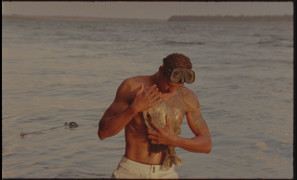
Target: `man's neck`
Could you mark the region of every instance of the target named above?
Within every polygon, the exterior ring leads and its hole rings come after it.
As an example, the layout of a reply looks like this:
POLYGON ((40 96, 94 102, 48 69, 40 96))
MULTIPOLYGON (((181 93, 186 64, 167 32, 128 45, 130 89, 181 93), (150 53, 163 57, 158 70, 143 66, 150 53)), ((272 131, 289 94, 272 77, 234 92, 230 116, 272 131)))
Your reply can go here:
POLYGON ((153 84, 156 84, 162 94, 161 96, 164 100, 167 99, 176 93, 176 91, 172 92, 169 92, 165 89, 163 88, 165 88, 164 85, 166 82, 161 78, 165 78, 163 76, 159 74, 161 72, 158 72, 153 75, 152 76, 152 80, 153 84), (163 87, 162 85, 163 82, 163 87))
POLYGON ((159 81, 163 81, 159 78, 161 78, 159 72, 158 72, 156 73, 152 76, 153 85, 154 84, 156 84, 160 91, 162 91, 162 87, 160 85, 161 82, 159 81))

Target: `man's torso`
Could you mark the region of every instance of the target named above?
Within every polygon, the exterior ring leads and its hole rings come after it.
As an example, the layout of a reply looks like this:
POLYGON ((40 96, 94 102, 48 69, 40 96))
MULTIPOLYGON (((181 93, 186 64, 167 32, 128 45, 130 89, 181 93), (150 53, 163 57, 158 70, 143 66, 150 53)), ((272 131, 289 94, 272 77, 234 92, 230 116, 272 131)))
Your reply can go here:
MULTIPOLYGON (((147 128, 144 121, 142 113, 138 113, 125 127, 125 136, 126 142, 125 157, 134 161, 146 164, 162 164, 165 154, 161 152, 153 152, 151 149, 151 145, 147 137, 147 128)), ((178 126, 180 126, 186 112, 186 107, 181 96, 182 93, 180 92, 184 87, 180 87, 176 92, 169 94, 162 94, 162 98, 170 107, 174 112, 178 126)), ((154 84, 154 83, 149 76, 140 76, 135 78, 135 82, 130 86, 137 86, 130 89, 134 89, 140 86, 142 82, 144 85, 145 89, 147 89, 154 84)), ((131 97, 135 97, 132 94, 131 97)), ((133 102, 133 99, 130 100, 133 102)))

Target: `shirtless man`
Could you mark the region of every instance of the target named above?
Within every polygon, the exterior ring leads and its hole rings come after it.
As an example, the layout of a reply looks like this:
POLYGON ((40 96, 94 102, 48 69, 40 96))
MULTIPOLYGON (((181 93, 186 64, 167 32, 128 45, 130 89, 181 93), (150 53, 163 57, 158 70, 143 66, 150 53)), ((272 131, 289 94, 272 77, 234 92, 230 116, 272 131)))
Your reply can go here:
POLYGON ((134 77, 124 80, 118 89, 115 98, 113 102, 104 114, 99 123, 98 135, 101 140, 115 135, 125 128, 125 136, 126 144, 125 153, 120 162, 117 169, 113 171, 112 178, 179 178, 173 167, 165 171, 161 169, 164 159, 164 152, 155 152, 151 149, 152 144, 161 144, 179 147, 192 152, 203 153, 210 153, 212 145, 210 134, 208 127, 200 112, 200 105, 198 100, 194 93, 183 85, 186 83, 193 83, 195 79, 195 74, 192 70, 192 65, 189 58, 183 54, 173 53, 163 59, 163 65, 159 67, 159 71, 153 75, 147 76, 140 76, 134 77), (150 121, 155 130, 149 130, 145 124, 142 113, 161 102, 163 100, 172 108, 175 113, 177 118, 176 122, 180 126, 185 115, 189 126, 195 136, 192 138, 184 138, 175 133, 167 116, 165 127, 157 127, 155 123, 150 121))

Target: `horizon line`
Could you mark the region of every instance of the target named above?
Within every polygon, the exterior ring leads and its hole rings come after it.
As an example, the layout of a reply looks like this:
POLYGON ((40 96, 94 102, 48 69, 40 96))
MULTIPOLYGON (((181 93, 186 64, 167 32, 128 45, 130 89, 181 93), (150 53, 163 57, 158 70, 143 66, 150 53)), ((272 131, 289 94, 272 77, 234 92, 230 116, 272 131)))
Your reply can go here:
POLYGON ((12 14, 8 15, 2 14, 2 18, 24 18, 43 19, 55 19, 53 20, 61 19, 68 20, 66 19, 77 20, 125 20, 149 20, 166 21, 174 17, 185 17, 183 18, 190 17, 194 17, 213 18, 219 18, 217 17, 224 18, 232 17, 241 18, 247 18, 266 17, 292 17, 294 16, 289 14, 277 15, 229 15, 173 15, 168 18, 164 19, 148 18, 140 18, 134 17, 136 18, 122 17, 102 17, 86 16, 58 15, 59 16, 49 15, 26 15, 12 14))

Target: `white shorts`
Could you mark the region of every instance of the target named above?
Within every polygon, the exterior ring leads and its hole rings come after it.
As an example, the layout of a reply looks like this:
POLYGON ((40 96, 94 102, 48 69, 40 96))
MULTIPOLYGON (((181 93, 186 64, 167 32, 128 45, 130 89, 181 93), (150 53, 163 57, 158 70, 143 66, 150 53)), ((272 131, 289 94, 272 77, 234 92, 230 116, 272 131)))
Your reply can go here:
POLYGON ((171 178, 178 179, 179 177, 174 168, 174 166, 169 169, 170 170, 164 171, 161 169, 163 165, 150 165, 141 163, 128 159, 127 158, 123 156, 119 164, 117 169, 113 171, 112 178, 116 179, 119 178, 140 178, 144 179, 161 178, 171 178))

